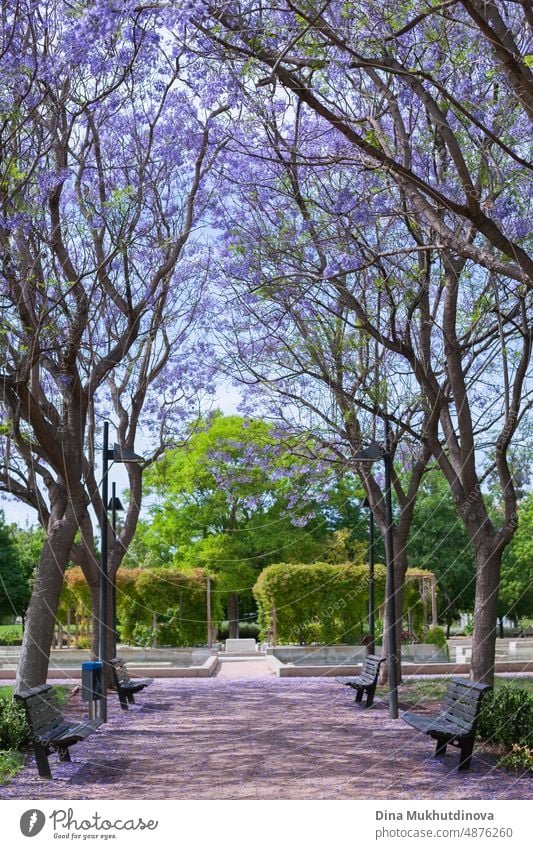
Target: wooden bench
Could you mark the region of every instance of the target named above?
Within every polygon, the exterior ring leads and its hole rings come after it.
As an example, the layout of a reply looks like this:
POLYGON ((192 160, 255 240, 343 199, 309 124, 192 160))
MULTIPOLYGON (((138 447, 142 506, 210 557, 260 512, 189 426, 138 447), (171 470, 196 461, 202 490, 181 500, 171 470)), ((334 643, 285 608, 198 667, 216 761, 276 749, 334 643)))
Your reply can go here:
POLYGON ((134 704, 134 693, 138 692, 148 686, 153 682, 153 678, 147 678, 131 679, 127 671, 124 661, 120 658, 115 658, 109 661, 113 674, 114 686, 119 697, 120 705, 123 710, 128 710, 128 703, 134 704))
POLYGON ((454 678, 448 686, 440 713, 429 717, 410 712, 402 712, 401 717, 410 725, 416 729, 425 733, 437 741, 435 753, 435 757, 441 757, 445 755, 448 743, 460 748, 460 758, 458 770, 467 770, 470 765, 474 744, 477 722, 483 696, 492 688, 488 685, 459 678, 454 678))
POLYGON ((365 705, 366 709, 372 706, 375 692, 378 680, 380 666, 386 659, 375 655, 367 655, 364 660, 363 667, 361 674, 348 681, 337 678, 339 682, 356 690, 356 703, 361 702, 364 693, 366 690, 367 696, 365 705))
POLYGON ((57 693, 51 685, 46 684, 15 694, 15 698, 24 705, 27 721, 30 728, 34 753, 40 778, 48 779, 52 778, 48 757, 53 751, 57 751, 61 762, 71 762, 69 750, 70 746, 84 739, 94 732, 103 722, 99 719, 77 721, 65 718, 58 706, 57 693))

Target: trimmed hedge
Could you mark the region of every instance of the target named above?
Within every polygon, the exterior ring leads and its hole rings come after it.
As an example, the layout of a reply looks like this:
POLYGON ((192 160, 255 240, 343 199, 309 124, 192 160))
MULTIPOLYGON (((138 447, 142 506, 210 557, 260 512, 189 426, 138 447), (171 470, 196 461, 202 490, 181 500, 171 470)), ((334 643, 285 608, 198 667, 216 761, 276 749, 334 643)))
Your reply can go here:
MULTIPOLYGON (((207 573, 200 568, 187 573, 171 567, 159 567, 151 569, 137 568, 119 570, 117 578, 117 613, 119 636, 122 641, 138 645, 152 645, 155 641, 158 645, 173 646, 192 646, 205 644, 207 639, 206 627, 207 615, 206 581, 207 573), (155 631, 152 626, 155 613, 157 625, 155 631)), ((62 591, 59 618, 65 623, 67 609, 75 609, 83 617, 90 616, 90 600, 89 589, 80 567, 74 567, 66 571, 64 587, 62 591)), ((223 616, 220 595, 217 591, 216 580, 212 578, 212 622, 221 621, 223 616)), ((84 644, 85 638, 79 638, 78 645, 84 644)))
MULTIPOLYGON (((171 567, 148 570, 124 570, 119 573, 117 592, 117 611, 120 624, 120 638, 124 641, 149 646, 155 639, 158 645, 175 646, 192 646, 205 644, 207 639, 206 630, 207 615, 206 573, 199 569, 187 574, 171 567), (157 628, 153 630, 153 618, 156 614, 157 628)), ((219 593, 212 592, 212 618, 214 622, 222 620, 222 611, 219 593)))
MULTIPOLYGON (((271 627, 271 609, 276 608, 277 643, 340 643, 357 644, 368 630, 368 569, 366 565, 318 563, 310 564, 281 563, 270 566, 263 570, 253 589, 258 606, 261 637, 265 640, 271 627)), ((385 566, 375 565, 375 590, 376 608, 383 604, 385 587, 385 566)))

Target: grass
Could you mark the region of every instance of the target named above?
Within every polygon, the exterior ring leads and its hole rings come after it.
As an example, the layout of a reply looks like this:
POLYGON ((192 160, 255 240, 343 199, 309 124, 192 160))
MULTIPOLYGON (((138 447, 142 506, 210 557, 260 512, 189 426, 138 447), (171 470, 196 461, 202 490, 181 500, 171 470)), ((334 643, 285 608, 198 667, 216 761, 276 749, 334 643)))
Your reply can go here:
MULTIPOLYGON (((451 677, 440 677, 428 679, 410 680, 400 685, 399 692, 399 698, 404 706, 414 706, 421 702, 430 701, 441 702, 451 677)), ((495 689, 497 690, 506 685, 510 684, 533 694, 533 677, 525 678, 497 677, 495 679, 495 689)), ((375 693, 381 698, 385 698, 388 693, 388 686, 379 686, 375 693)))
POLYGON ((12 624, 10 625, 0 625, 0 634, 7 632, 14 632, 21 636, 22 634, 22 624, 12 624))
MULTIPOLYGON (((8 782, 24 767, 24 751, 18 750, 10 749, 8 750, 0 751, 0 785, 8 782)), ((67 685, 59 685, 54 688, 57 690, 58 703, 61 706, 65 705, 69 697, 71 688, 67 685)), ((6 701, 12 699, 14 690, 14 686, 10 685, 0 686, 0 701, 6 701)))

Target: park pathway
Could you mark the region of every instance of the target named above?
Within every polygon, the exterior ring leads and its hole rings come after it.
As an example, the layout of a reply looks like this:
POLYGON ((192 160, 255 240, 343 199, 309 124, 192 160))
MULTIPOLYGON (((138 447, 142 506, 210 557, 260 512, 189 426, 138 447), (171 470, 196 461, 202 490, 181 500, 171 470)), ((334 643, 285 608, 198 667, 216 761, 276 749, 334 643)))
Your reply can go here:
MULTIPOLYGON (((456 773, 457 753, 454 749, 442 760, 432 758, 433 743, 400 720, 391 720, 386 706, 378 701, 370 711, 354 706, 353 693, 330 678, 302 678, 282 679, 271 675, 242 679, 231 678, 229 662, 218 677, 207 679, 158 679, 138 696, 128 712, 121 712, 115 694, 109 698, 109 722, 84 742, 72 747, 73 763, 59 763, 55 756, 50 757, 54 781, 39 781, 32 757, 11 783, 0 788, 1 799, 491 799, 531 799, 532 780, 495 768, 493 759, 481 753, 474 756, 471 770, 463 774, 456 773)), ((71 700, 65 713, 82 717, 84 708, 78 692, 71 700)))
POLYGON ((225 679, 238 680, 271 677, 275 675, 274 671, 270 667, 267 661, 266 657, 254 657, 226 658, 223 656, 219 658, 219 664, 216 673, 216 677, 225 679))

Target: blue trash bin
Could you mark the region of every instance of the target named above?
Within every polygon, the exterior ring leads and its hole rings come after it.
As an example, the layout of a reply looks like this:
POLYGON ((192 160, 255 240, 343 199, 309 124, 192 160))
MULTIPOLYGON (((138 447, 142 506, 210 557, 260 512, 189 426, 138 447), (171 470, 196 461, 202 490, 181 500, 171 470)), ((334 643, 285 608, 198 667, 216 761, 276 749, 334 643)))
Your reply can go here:
POLYGON ((89 718, 93 719, 96 715, 96 703, 103 698, 103 663, 100 661, 88 661, 81 664, 82 678, 82 700, 88 702, 89 718))

